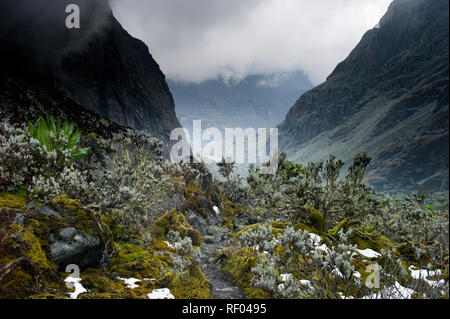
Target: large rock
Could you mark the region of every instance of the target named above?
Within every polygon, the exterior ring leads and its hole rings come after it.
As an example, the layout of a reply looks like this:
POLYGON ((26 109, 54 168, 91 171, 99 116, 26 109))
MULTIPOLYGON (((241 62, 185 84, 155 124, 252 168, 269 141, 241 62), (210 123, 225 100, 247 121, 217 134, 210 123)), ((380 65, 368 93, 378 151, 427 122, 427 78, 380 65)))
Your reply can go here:
POLYGON ((104 227, 99 217, 94 213, 83 209, 81 205, 76 201, 65 196, 61 196, 56 198, 50 206, 30 205, 29 212, 25 216, 25 223, 31 226, 39 238, 44 248, 49 259, 56 265, 59 270, 64 271, 67 266, 74 263, 82 269, 98 266, 101 262, 104 256, 105 251, 110 244, 109 240, 110 236, 108 228, 104 227))

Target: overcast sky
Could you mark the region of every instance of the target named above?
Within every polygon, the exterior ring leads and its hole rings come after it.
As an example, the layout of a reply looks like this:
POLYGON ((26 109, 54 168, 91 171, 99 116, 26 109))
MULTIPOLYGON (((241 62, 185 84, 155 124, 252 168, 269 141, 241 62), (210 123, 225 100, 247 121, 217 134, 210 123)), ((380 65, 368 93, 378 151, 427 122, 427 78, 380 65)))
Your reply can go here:
POLYGON ((364 33, 375 26, 386 11, 391 0, 110 0, 114 14, 128 32, 146 43, 165 74, 171 79, 187 82, 198 82, 219 76, 241 78, 249 74, 280 72, 303 70, 315 85, 324 81, 338 63, 346 57, 359 41, 364 33))

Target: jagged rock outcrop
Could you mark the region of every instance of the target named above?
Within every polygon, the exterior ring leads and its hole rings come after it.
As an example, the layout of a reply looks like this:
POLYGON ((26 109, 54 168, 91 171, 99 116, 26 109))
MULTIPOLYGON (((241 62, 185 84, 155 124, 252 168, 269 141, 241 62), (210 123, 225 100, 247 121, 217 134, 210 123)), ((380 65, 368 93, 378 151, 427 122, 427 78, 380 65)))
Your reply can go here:
POLYGON ((46 77, 58 91, 78 104, 122 125, 149 131, 152 135, 168 142, 171 129, 180 126, 175 114, 173 99, 163 74, 144 43, 132 37, 125 31, 114 17, 106 0, 97 1, 85 0, 71 0, 15 1, 5 0, 0 5, 0 37, 2 60, 0 64, 0 71, 33 79, 36 84, 39 77, 46 77), (66 15, 65 8, 70 2, 79 5, 81 13, 81 22, 80 29, 67 29, 65 23, 66 15))
POLYGON ((369 173, 368 181, 379 190, 448 190, 448 165, 449 155, 448 114, 449 66, 448 62, 449 28, 449 4, 447 0, 394 0, 378 26, 368 31, 346 60, 339 64, 334 71, 323 84, 301 96, 280 125, 280 148, 287 151, 290 158, 300 162, 324 159, 332 153, 348 161, 357 153, 366 150, 373 158, 369 173))

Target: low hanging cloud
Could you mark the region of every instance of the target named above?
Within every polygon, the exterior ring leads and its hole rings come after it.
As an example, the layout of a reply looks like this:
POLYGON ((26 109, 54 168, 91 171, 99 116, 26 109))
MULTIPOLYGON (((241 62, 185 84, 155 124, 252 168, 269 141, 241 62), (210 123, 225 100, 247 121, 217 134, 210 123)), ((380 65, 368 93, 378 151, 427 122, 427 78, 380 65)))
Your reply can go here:
POLYGON ((339 62, 346 58, 365 32, 375 26, 386 11, 391 0, 194 0, 110 0, 114 15, 131 34, 145 42, 167 76, 173 80, 188 82, 198 82, 217 77, 240 79, 250 74, 262 74, 303 70, 315 84, 322 83, 339 62))

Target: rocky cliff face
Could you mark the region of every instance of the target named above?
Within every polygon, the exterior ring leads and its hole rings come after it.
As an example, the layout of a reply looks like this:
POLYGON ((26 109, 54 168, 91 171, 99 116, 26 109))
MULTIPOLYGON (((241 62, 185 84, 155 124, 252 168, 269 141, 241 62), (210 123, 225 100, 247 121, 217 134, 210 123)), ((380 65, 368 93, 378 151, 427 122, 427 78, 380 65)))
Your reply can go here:
POLYGON ((121 124, 135 128, 149 131, 153 135, 167 142, 172 129, 180 126, 175 114, 174 103, 163 73, 150 54, 146 45, 128 34, 114 18, 106 0, 97 1, 87 0, 46 0, 35 2, 22 0, 16 1, 5 0, 0 6, 0 39, 2 55, 1 70, 35 80, 42 75, 54 83, 54 87, 65 96, 84 107, 121 124), (66 16, 65 9, 69 3, 79 4, 81 12, 81 29, 67 29, 65 25, 66 16))
POLYGON ((377 27, 368 31, 346 60, 339 64, 325 83, 301 96, 289 112, 284 122, 280 124, 281 148, 287 151, 291 159, 302 162, 322 159, 334 154, 348 161, 357 153, 365 150, 374 158, 370 168, 368 181, 379 190, 395 190, 430 189, 437 190, 448 189, 448 173, 449 147, 448 123, 449 57, 448 53, 449 35, 449 4, 447 0, 394 0, 377 27))

